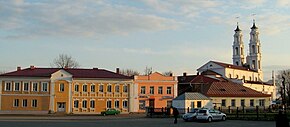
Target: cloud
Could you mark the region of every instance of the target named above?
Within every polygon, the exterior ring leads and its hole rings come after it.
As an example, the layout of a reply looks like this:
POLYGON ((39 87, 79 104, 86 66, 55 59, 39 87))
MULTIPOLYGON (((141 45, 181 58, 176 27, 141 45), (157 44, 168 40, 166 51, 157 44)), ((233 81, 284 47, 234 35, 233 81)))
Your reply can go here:
POLYGON ((5 38, 21 38, 27 36, 33 36, 37 37, 48 36, 69 36, 73 37, 77 36, 92 37, 100 37, 114 34, 125 35, 136 32, 145 31, 144 32, 165 30, 178 28, 183 24, 173 19, 172 19, 151 14, 144 14, 141 9, 133 7, 121 5, 117 5, 100 1, 61 1, 63 2, 55 1, 44 1, 31 3, 29 2, 25 2, 18 0, 20 1, 0 1, 0 11, 1 19, 7 19, 0 21, 0 29, 8 34, 5 38))
POLYGON ((290 1, 288 0, 277 0, 277 6, 284 7, 289 7, 290 3, 290 1))

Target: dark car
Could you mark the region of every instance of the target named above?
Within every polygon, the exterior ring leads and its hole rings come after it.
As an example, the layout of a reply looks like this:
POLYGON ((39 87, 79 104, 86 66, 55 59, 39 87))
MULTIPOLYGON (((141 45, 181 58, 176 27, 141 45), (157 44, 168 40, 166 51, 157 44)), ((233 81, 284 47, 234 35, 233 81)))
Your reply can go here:
POLYGON ((101 115, 105 115, 103 116, 108 115, 115 115, 120 114, 120 111, 115 109, 107 109, 106 111, 102 111, 101 114, 101 115))

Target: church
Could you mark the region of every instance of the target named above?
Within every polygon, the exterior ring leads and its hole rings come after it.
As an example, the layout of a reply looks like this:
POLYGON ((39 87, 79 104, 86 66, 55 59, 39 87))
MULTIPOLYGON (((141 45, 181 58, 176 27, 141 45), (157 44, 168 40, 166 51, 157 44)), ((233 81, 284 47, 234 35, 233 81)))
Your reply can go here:
POLYGON ((255 20, 253 20, 253 24, 251 28, 249 45, 247 55, 245 58, 243 36, 242 30, 239 27, 238 23, 233 35, 234 39, 232 47, 233 54, 232 58, 233 62, 232 64, 214 61, 210 61, 205 64, 199 68, 197 70, 199 74, 207 74, 213 76, 213 71, 215 76, 220 76, 224 78, 252 89, 266 94, 271 94, 271 100, 276 100, 276 91, 275 82, 270 84, 263 81, 263 75, 261 57, 262 59, 261 44, 259 37, 259 32, 258 28, 255 23, 255 20))

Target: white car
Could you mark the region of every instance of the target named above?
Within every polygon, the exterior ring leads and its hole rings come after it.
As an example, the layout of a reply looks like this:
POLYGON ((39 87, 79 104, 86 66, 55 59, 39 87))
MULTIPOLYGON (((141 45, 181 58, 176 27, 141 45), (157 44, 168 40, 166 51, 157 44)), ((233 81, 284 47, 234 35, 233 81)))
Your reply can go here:
POLYGON ((214 120, 220 120, 225 121, 226 119, 226 114, 223 113, 217 110, 207 109, 202 109, 198 110, 196 118, 198 120, 204 120, 210 122, 214 120))
POLYGON ((182 117, 184 121, 192 121, 196 120, 196 117, 198 109, 196 108, 193 109, 189 112, 183 115, 182 117))

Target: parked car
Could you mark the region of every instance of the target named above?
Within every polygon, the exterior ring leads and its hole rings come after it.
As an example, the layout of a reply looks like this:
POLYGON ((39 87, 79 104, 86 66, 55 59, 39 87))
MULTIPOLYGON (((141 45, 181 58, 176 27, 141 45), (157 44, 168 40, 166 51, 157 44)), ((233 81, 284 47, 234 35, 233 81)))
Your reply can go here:
POLYGON ((183 115, 182 117, 184 121, 192 121, 196 120, 196 117, 198 109, 196 108, 193 109, 189 112, 183 115))
POLYGON ((120 114, 120 111, 115 109, 107 109, 106 111, 102 111, 101 114, 101 115, 105 115, 103 116, 108 115, 115 115, 120 114))
POLYGON ((210 122, 214 120, 220 120, 225 121, 226 119, 226 114, 221 112, 217 110, 207 109, 202 109, 198 110, 196 118, 198 120, 204 120, 210 122))

